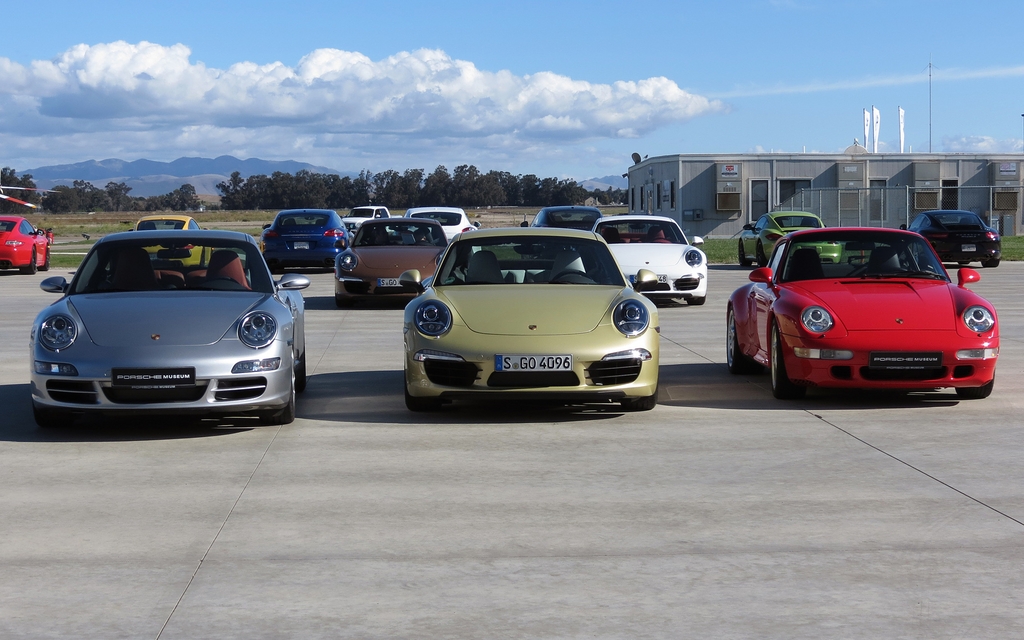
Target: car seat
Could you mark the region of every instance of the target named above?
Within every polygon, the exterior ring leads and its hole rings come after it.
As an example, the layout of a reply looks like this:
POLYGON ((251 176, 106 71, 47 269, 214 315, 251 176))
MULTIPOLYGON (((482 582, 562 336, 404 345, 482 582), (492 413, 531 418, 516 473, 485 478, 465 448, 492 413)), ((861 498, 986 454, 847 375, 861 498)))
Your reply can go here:
POLYGON ((816 249, 808 247, 804 247, 796 250, 788 260, 784 280, 789 281, 820 279, 824 277, 823 271, 820 258, 816 249))
POLYGON ((475 253, 470 256, 467 268, 466 281, 471 284, 495 284, 504 283, 505 280, 501 273, 496 255, 490 251, 483 250, 475 253))

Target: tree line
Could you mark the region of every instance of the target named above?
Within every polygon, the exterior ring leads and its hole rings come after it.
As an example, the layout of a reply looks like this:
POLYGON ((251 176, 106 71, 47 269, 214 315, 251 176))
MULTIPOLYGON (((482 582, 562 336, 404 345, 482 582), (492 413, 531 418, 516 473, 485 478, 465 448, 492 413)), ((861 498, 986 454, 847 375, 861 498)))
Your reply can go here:
MULTIPOLYGON (((594 197, 599 204, 611 204, 625 201, 625 189, 588 191, 574 181, 497 171, 481 172, 473 165, 460 165, 451 173, 442 165, 427 175, 423 169, 389 170, 374 174, 365 170, 355 177, 299 171, 294 174, 275 172, 270 176, 259 174, 243 178, 239 172, 232 173, 229 179, 216 185, 221 197, 220 210, 271 210, 295 208, 321 208, 341 210, 367 204, 378 204, 399 210, 417 206, 449 206, 472 207, 507 206, 540 207, 558 205, 583 204, 587 198, 594 197)), ((145 197, 132 197, 128 184, 111 182, 101 189, 86 181, 77 180, 70 186, 57 186, 44 195, 33 191, 19 191, 17 197, 41 206, 46 211, 61 213, 80 211, 116 211, 196 210, 202 205, 192 184, 186 184, 167 194, 145 197)), ((36 187, 30 173, 18 177, 13 169, 3 167, 0 184, 11 186, 36 187)), ((0 200, 0 213, 25 212, 21 206, 0 200)))

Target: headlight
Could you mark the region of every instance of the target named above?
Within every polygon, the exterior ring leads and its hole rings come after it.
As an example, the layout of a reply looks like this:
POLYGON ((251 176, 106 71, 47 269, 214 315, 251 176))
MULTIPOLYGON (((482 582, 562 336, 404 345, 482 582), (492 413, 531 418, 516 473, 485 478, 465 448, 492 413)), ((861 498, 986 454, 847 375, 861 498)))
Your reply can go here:
POLYGON ((448 332, 451 326, 452 320, 451 313, 447 306, 437 300, 430 300, 419 305, 414 312, 414 323, 417 329, 422 333, 429 336, 438 337, 448 332))
POLYGON ((240 340, 247 346, 258 349, 269 345, 275 337, 277 332, 277 323, 271 315, 264 312, 253 312, 243 318, 239 325, 238 334, 240 340))
POLYGON ((613 314, 613 323, 618 330, 625 335, 631 337, 639 335, 645 331, 649 323, 649 314, 645 306, 641 303, 635 300, 626 300, 617 305, 613 314))
POLYGON ((345 271, 351 271, 355 269, 358 264, 358 261, 355 255, 351 253, 342 253, 338 259, 338 264, 339 268, 345 271))
POLYGON ((39 331, 39 343, 49 350, 58 351, 69 348, 74 342, 77 336, 77 327, 73 319, 65 315, 56 315, 48 318, 41 323, 39 331))
POLYGON ((995 325, 995 320, 992 314, 987 308, 980 306, 972 306, 965 310, 963 316, 963 320, 968 328, 974 332, 981 333, 989 330, 995 325))
POLYGON ((687 264, 693 267, 696 267, 702 264, 703 260, 701 253, 699 251, 691 249, 687 251, 684 258, 687 264))
POLYGON ((812 333, 824 333, 830 329, 834 323, 832 318, 828 311, 821 307, 813 306, 805 309, 801 315, 801 321, 806 330, 812 333))

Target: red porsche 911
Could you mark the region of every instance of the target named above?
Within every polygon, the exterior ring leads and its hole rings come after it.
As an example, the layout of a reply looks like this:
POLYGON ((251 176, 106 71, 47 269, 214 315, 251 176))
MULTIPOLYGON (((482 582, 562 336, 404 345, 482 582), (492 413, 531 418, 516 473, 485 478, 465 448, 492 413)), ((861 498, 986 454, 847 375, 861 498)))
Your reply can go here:
POLYGON ((931 245, 919 234, 901 230, 836 228, 795 232, 780 240, 767 266, 750 272, 750 282, 732 293, 727 308, 727 360, 730 373, 748 373, 769 367, 773 396, 784 399, 801 398, 808 387, 837 388, 928 389, 953 387, 960 398, 985 398, 992 392, 999 347, 999 336, 996 312, 991 304, 965 287, 981 278, 977 271, 961 267, 954 285, 931 245), (819 249, 831 243, 840 245, 839 261, 821 261, 819 249))
POLYGON ((17 216, 0 216, 0 269, 7 269, 18 268, 22 273, 31 274, 36 273, 37 269, 41 271, 48 271, 50 263, 50 245, 52 238, 46 231, 35 229, 25 218, 17 216))

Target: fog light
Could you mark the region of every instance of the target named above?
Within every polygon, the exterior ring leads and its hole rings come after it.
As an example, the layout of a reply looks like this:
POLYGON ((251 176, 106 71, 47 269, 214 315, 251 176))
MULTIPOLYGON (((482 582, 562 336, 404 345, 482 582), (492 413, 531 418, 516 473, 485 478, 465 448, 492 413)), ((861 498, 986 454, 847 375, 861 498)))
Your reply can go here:
POLYGON ((848 360, 853 358, 853 352, 848 350, 820 349, 813 349, 797 347, 792 350, 797 357, 809 359, 836 360, 848 360))
POLYGON ((280 357, 258 360, 242 361, 235 364, 230 373, 255 373, 279 370, 281 359, 280 357))
POLYGON ((464 358, 456 354, 440 351, 428 349, 424 349, 416 352, 413 357, 414 361, 423 362, 427 360, 441 360, 463 362, 464 358))
POLYGON ((78 376, 78 371, 74 365, 66 363, 51 363, 39 361, 35 361, 34 364, 35 373, 40 374, 49 375, 78 376))
POLYGON ((652 355, 648 350, 641 348, 637 348, 624 351, 612 353, 607 355, 602 358, 602 361, 623 360, 630 360, 637 359, 641 361, 648 361, 652 359, 652 355))
POLYGON ((983 349, 972 349, 960 350, 956 352, 956 358, 959 360, 980 360, 993 359, 997 357, 999 352, 999 348, 985 348, 983 349))

